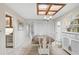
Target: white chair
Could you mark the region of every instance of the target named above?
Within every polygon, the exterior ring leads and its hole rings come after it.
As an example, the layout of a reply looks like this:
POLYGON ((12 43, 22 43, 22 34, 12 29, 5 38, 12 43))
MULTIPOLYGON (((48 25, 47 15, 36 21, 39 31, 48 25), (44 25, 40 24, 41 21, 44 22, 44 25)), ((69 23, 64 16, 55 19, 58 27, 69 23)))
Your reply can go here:
POLYGON ((46 37, 39 37, 39 45, 40 47, 38 49, 38 53, 41 55, 49 55, 49 44, 47 44, 46 37), (41 40, 42 38, 42 42, 41 40))

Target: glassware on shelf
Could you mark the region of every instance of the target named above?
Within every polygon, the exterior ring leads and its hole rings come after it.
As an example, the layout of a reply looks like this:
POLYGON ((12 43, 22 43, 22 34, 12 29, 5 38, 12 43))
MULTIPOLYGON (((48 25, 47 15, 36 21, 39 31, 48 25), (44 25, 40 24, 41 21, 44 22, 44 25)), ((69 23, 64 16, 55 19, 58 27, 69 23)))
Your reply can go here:
POLYGON ((69 28, 67 28, 67 31, 70 32, 79 32, 79 19, 74 19, 76 20, 73 20, 70 24, 69 28))

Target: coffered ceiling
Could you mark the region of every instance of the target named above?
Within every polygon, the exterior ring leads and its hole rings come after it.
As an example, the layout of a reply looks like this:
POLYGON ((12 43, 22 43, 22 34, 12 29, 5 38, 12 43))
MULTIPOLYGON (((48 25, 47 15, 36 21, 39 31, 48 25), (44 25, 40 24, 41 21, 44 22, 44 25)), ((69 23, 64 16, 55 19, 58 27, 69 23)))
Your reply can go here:
POLYGON ((48 15, 53 16, 54 15, 59 11, 65 6, 65 4, 53 3, 37 3, 37 15, 48 15))

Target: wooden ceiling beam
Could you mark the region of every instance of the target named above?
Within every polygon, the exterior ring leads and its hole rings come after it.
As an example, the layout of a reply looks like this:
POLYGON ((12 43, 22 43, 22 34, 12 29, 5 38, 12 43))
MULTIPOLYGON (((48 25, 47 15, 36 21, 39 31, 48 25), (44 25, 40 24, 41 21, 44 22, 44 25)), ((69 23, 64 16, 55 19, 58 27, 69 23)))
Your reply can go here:
POLYGON ((64 6, 66 4, 58 3, 52 3, 52 5, 57 5, 64 6))
POLYGON ((39 15, 39 6, 38 2, 36 6, 37 8, 37 15, 39 15))
MULTIPOLYGON (((49 10, 49 12, 57 12, 57 10, 49 10)), ((46 10, 39 10, 39 13, 41 11, 45 11, 46 13, 46 10)))
POLYGON ((46 11, 45 15, 47 15, 52 5, 53 4, 48 4, 49 6, 46 11))

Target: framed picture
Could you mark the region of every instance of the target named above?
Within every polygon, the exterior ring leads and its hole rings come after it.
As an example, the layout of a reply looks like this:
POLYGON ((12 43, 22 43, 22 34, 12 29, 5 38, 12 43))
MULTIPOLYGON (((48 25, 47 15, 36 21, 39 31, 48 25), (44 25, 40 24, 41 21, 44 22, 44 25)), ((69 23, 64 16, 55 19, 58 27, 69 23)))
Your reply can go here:
POLYGON ((18 25, 18 29, 19 31, 23 30, 23 23, 19 22, 18 25))

